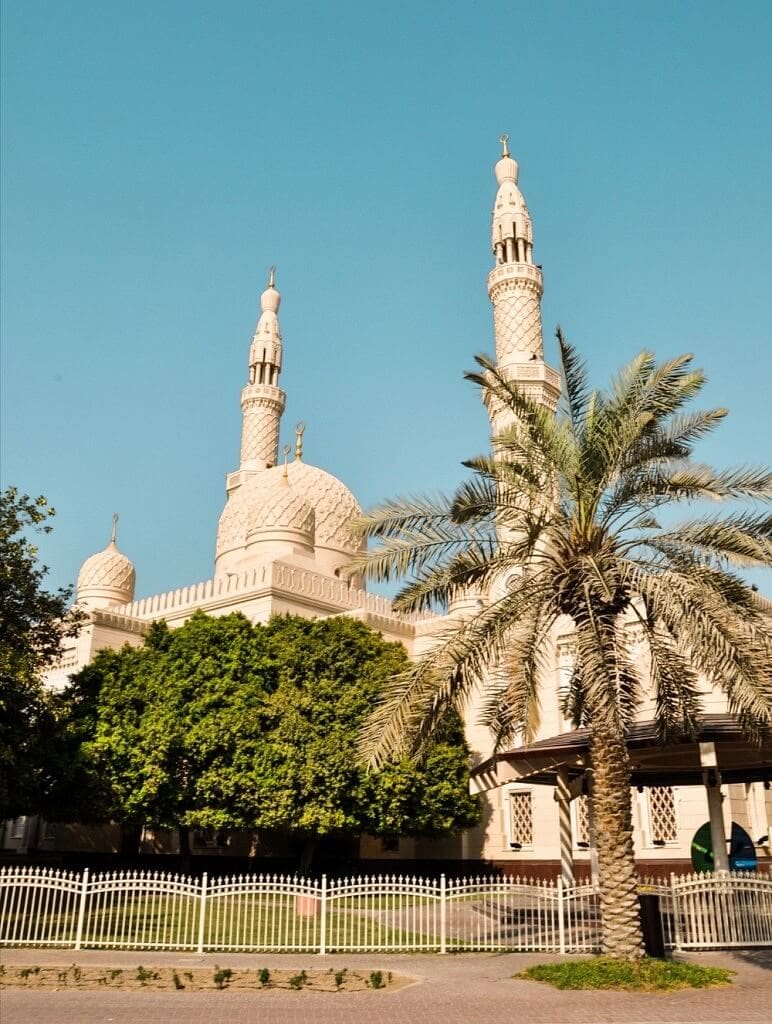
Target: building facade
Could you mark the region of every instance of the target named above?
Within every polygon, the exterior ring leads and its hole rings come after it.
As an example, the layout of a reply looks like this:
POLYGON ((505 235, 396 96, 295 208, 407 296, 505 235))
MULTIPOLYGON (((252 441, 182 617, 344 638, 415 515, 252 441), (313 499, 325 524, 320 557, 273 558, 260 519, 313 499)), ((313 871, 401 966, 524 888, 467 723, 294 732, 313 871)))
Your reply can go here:
MULTIPOLYGON (((447 621, 443 616, 406 616, 395 612, 387 599, 367 592, 362 580, 344 578, 343 569, 358 549, 350 524, 361 512, 356 498, 341 480, 305 460, 302 424, 296 428, 294 445, 279 449, 285 394, 281 385, 283 342, 279 314, 281 299, 273 270, 261 300, 261 311, 249 350, 241 400, 242 422, 239 466, 226 476, 224 506, 218 525, 212 578, 163 593, 136 598, 134 565, 118 548, 115 521, 108 546, 85 560, 78 576, 76 602, 87 614, 86 625, 48 674, 47 685, 58 689, 100 649, 140 644, 151 623, 162 618, 172 627, 182 625, 196 609, 215 616, 238 611, 254 622, 265 622, 274 614, 290 613, 310 617, 342 615, 357 617, 390 640, 401 642, 412 657, 419 657, 447 621)), ((575 865, 587 872, 591 864, 592 828, 586 795, 571 793, 569 823, 559 815, 553 787, 531 783, 526 775, 510 782, 497 777, 478 787, 485 809, 480 827, 448 841, 402 841, 396 850, 363 836, 360 858, 451 858, 489 862, 517 874, 554 874, 569 842, 575 865)), ((503 152, 495 167, 496 189, 491 226, 492 268, 488 277, 497 364, 531 396, 555 412, 560 396, 560 374, 545 362, 541 314, 542 270, 534 261, 534 234, 530 214, 519 185, 519 168, 502 136, 503 152)), ((688 866, 693 833, 709 818, 704 786, 678 787, 665 784, 634 791, 635 848, 643 870, 665 871, 688 866)), ((64 824, 19 819, 6 824, 3 841, 5 850, 116 848, 117 828, 86 831, 64 824)), ((731 784, 722 788, 721 811, 727 836, 734 821, 755 838, 761 855, 769 855, 772 794, 763 782, 731 784)), ((540 735, 551 738, 571 731, 560 710, 560 696, 571 669, 571 629, 568 621, 552 637, 547 655, 553 677, 544 681, 540 735)), ((467 738, 476 764, 486 763, 492 752, 490 737, 477 721, 473 701, 466 713, 467 738)), ((463 615, 487 599, 485 594, 470 594, 449 609, 448 617, 463 615)), ((726 712, 725 700, 719 693, 705 693, 706 712, 726 712)), ((494 435, 507 425, 502 409, 488 408, 494 435)), ((148 837, 148 849, 169 849, 174 840, 148 837)), ((212 837, 198 837, 198 849, 212 852, 212 837)), ((234 839, 231 852, 247 852, 234 839)), ((653 709, 643 704, 641 719, 653 709)))

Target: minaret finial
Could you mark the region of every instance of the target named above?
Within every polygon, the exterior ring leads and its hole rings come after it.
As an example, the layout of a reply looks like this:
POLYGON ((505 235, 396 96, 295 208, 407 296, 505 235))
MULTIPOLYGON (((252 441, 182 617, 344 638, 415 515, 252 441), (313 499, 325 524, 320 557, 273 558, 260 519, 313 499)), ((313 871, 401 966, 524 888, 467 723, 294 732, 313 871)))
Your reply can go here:
POLYGON ((288 481, 288 461, 289 455, 291 451, 291 445, 286 443, 283 447, 284 461, 283 477, 285 481, 288 481))
POLYGON ((269 269, 269 275, 268 288, 275 288, 275 282, 276 266, 272 265, 269 269))
POLYGON ((113 513, 112 518, 112 525, 110 541, 111 544, 116 544, 117 536, 117 526, 119 519, 119 513, 113 513))
POLYGON ((296 438, 295 457, 298 461, 302 460, 303 448, 303 435, 307 426, 301 421, 296 425, 296 438))
POLYGON ((510 153, 508 145, 509 139, 509 133, 503 133, 500 137, 499 141, 502 145, 502 158, 510 158, 510 153))

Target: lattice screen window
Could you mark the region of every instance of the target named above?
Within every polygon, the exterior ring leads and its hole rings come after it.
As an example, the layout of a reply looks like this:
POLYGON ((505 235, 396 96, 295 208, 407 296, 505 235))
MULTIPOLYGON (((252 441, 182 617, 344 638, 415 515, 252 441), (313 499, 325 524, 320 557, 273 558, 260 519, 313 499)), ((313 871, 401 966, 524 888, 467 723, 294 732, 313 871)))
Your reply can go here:
POLYGON ((509 792, 510 824, 510 841, 512 845, 529 846, 533 845, 533 819, 532 796, 531 791, 520 791, 514 790, 509 792))
POLYGON ((23 816, 12 819, 10 830, 10 838, 14 840, 21 840, 24 835, 26 820, 26 816, 23 816))
POLYGON ((652 787, 648 789, 648 813, 650 838, 653 843, 672 842, 677 839, 677 820, 674 793, 672 787, 664 786, 662 787, 652 787))
POLYGON ((578 797, 575 801, 575 845, 583 844, 590 845, 590 838, 589 809, 588 797, 585 795, 578 797))
POLYGON ((217 848, 222 845, 219 834, 214 830, 210 828, 202 828, 194 831, 193 836, 194 842, 196 846, 204 848, 217 848))

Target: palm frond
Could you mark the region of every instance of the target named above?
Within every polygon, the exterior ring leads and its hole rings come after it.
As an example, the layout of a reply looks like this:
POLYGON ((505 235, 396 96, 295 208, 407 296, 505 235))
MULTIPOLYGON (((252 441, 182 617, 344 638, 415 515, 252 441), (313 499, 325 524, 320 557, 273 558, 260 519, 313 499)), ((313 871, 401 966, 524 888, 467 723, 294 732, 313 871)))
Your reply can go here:
POLYGON ((586 365, 579 355, 577 351, 566 339, 559 324, 556 333, 563 375, 564 387, 562 397, 575 434, 579 434, 583 430, 588 410, 588 404, 590 396, 586 365))
POLYGON ((741 513, 733 516, 719 517, 705 517, 678 525, 646 539, 647 545, 673 559, 680 554, 696 553, 740 567, 772 567, 772 514, 741 513))
POLYGON ((433 646, 404 673, 386 684, 380 703, 368 720, 362 734, 360 749, 364 760, 376 767, 397 750, 408 749, 415 754, 420 751, 448 706, 460 707, 476 687, 484 685, 488 671, 501 661, 505 653, 509 634, 531 607, 549 598, 550 590, 546 577, 523 577, 498 600, 487 604, 471 617, 448 621, 432 638, 433 646))

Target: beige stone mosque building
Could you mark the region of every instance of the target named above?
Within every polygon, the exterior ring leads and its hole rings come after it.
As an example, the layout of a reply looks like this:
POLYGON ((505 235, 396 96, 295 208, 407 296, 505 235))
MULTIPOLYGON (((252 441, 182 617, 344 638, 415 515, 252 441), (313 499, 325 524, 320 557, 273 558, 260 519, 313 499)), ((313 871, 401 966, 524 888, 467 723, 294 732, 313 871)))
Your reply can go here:
MULTIPOLYGON (((225 477, 225 503, 218 525, 212 578, 167 592, 135 598, 135 566, 117 547, 115 527, 108 546, 84 561, 77 580, 77 602, 89 615, 84 629, 48 676, 48 685, 60 687, 100 649, 140 643, 153 620, 165 619, 172 627, 181 625, 197 609, 216 616, 240 611, 253 622, 264 622, 277 612, 311 616, 353 615, 418 657, 446 620, 437 616, 407 616, 394 612, 388 599, 367 592, 361 580, 346 581, 341 572, 357 549, 349 527, 361 508, 346 484, 304 458, 302 424, 297 428, 294 449, 279 447, 285 393, 281 385, 283 341, 279 315, 281 300, 272 271, 247 359, 246 380, 241 392, 242 423, 239 466, 225 477)), ((467 711, 467 735, 476 765, 473 782, 485 806, 480 828, 444 841, 401 840, 397 846, 363 836, 358 853, 363 861, 388 858, 484 860, 517 874, 588 872, 592 861, 592 827, 587 800, 586 737, 562 718, 559 698, 571 667, 570 623, 552 644, 553 679, 545 681, 540 736, 535 744, 492 758, 489 734, 475 723, 474 707, 467 711)), ((654 748, 647 722, 653 705, 643 705, 633 739, 635 846, 642 870, 686 869, 694 830, 710 819, 717 845, 730 835, 733 821, 750 834, 760 857, 769 856, 772 801, 764 763, 739 740, 720 695, 706 694, 706 731, 699 744, 687 744, 667 756, 654 748)), ((519 171, 503 137, 503 154, 495 166, 496 190, 492 219, 493 266, 488 276, 497 363, 551 410, 557 408, 561 387, 559 373, 544 361, 541 314, 542 270, 534 261, 532 220, 518 183, 519 171)), ((53 850, 94 848, 73 826, 19 819, 6 825, 2 846, 8 851, 32 845, 53 850)), ((199 833, 194 838, 194 852, 245 852, 233 836, 219 846, 217 838, 199 833)), ((466 614, 484 595, 450 609, 449 616, 466 614)), ((97 845, 109 850, 117 836, 105 828, 97 845)))

